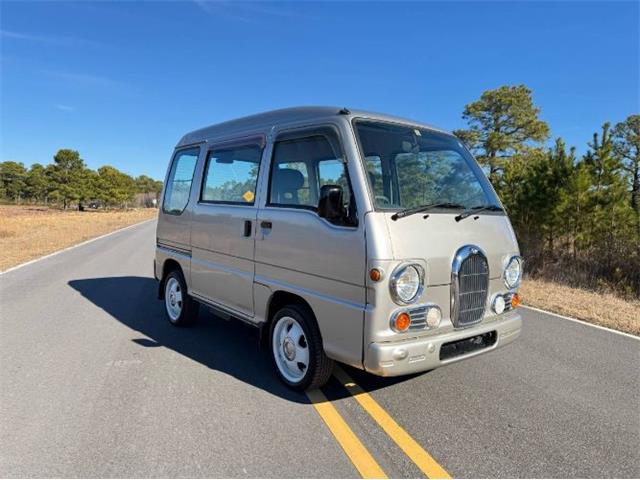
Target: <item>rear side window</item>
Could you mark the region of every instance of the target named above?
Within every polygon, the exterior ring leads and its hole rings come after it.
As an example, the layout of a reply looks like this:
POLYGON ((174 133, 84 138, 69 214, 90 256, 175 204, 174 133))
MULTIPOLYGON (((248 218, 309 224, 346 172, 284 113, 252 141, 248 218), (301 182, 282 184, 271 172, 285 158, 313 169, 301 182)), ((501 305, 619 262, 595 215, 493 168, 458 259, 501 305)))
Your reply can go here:
POLYGON ((175 154, 165 190, 163 205, 163 212, 171 214, 178 215, 182 213, 188 204, 195 167, 199 156, 199 148, 180 151, 175 154))
POLYGON ((257 145, 246 145, 229 148, 213 149, 208 155, 200 201, 207 203, 219 203, 253 205, 255 200, 255 193, 262 151, 261 147, 257 145))

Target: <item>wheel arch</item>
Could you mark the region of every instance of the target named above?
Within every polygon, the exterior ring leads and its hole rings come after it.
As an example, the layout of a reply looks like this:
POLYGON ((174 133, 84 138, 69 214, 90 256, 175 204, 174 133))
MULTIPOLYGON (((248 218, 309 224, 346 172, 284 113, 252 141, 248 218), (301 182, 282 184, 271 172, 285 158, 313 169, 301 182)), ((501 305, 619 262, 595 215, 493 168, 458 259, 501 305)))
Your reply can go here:
POLYGON ((262 348, 266 347, 269 340, 269 333, 274 316, 281 308, 287 305, 297 305, 301 306, 309 312, 318 327, 318 331, 320 331, 316 317, 312 307, 304 298, 299 295, 283 290, 276 290, 270 295, 267 305, 265 319, 261 329, 260 344, 262 348))
POLYGON ((164 301, 164 290, 165 282, 167 275, 171 272, 175 270, 179 270, 184 278, 184 272, 179 262, 172 258, 169 258, 164 261, 162 268, 162 273, 158 288, 158 298, 164 301))

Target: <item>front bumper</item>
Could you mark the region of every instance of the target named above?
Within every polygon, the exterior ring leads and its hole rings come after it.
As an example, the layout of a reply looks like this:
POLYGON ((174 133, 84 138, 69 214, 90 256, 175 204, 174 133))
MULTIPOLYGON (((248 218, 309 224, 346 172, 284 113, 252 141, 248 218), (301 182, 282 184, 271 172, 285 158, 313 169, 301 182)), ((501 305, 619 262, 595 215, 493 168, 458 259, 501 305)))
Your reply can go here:
POLYGON ((425 337, 409 339, 397 342, 387 342, 371 343, 366 352, 364 366, 366 371, 381 376, 395 376, 421 372, 429 370, 490 351, 508 344, 519 336, 522 324, 521 317, 517 310, 502 315, 497 319, 471 327, 442 334, 425 337), (495 340, 492 344, 480 349, 454 356, 441 359, 441 347, 452 342, 491 333, 495 331, 495 340))

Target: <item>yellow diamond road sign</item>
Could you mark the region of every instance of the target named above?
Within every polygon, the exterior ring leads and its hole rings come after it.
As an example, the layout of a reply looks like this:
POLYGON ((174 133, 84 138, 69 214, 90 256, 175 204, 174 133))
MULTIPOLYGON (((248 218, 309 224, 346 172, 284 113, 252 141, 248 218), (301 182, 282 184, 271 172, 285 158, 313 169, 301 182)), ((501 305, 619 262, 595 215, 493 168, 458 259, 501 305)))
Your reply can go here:
POLYGON ((254 193, 250 191, 246 191, 243 195, 243 199, 244 198, 246 202, 252 202, 254 198, 254 193))

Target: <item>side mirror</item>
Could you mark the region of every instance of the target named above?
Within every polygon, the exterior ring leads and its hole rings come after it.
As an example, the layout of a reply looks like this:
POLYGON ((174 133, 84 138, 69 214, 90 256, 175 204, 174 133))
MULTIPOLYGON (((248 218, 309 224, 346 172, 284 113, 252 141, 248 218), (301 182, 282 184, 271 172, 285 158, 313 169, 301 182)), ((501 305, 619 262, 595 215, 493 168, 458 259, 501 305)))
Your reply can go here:
POLYGON ((343 192, 342 187, 335 185, 323 185, 320 190, 320 196, 318 204, 318 215, 321 217, 333 222, 341 220, 344 216, 343 199, 343 192))

